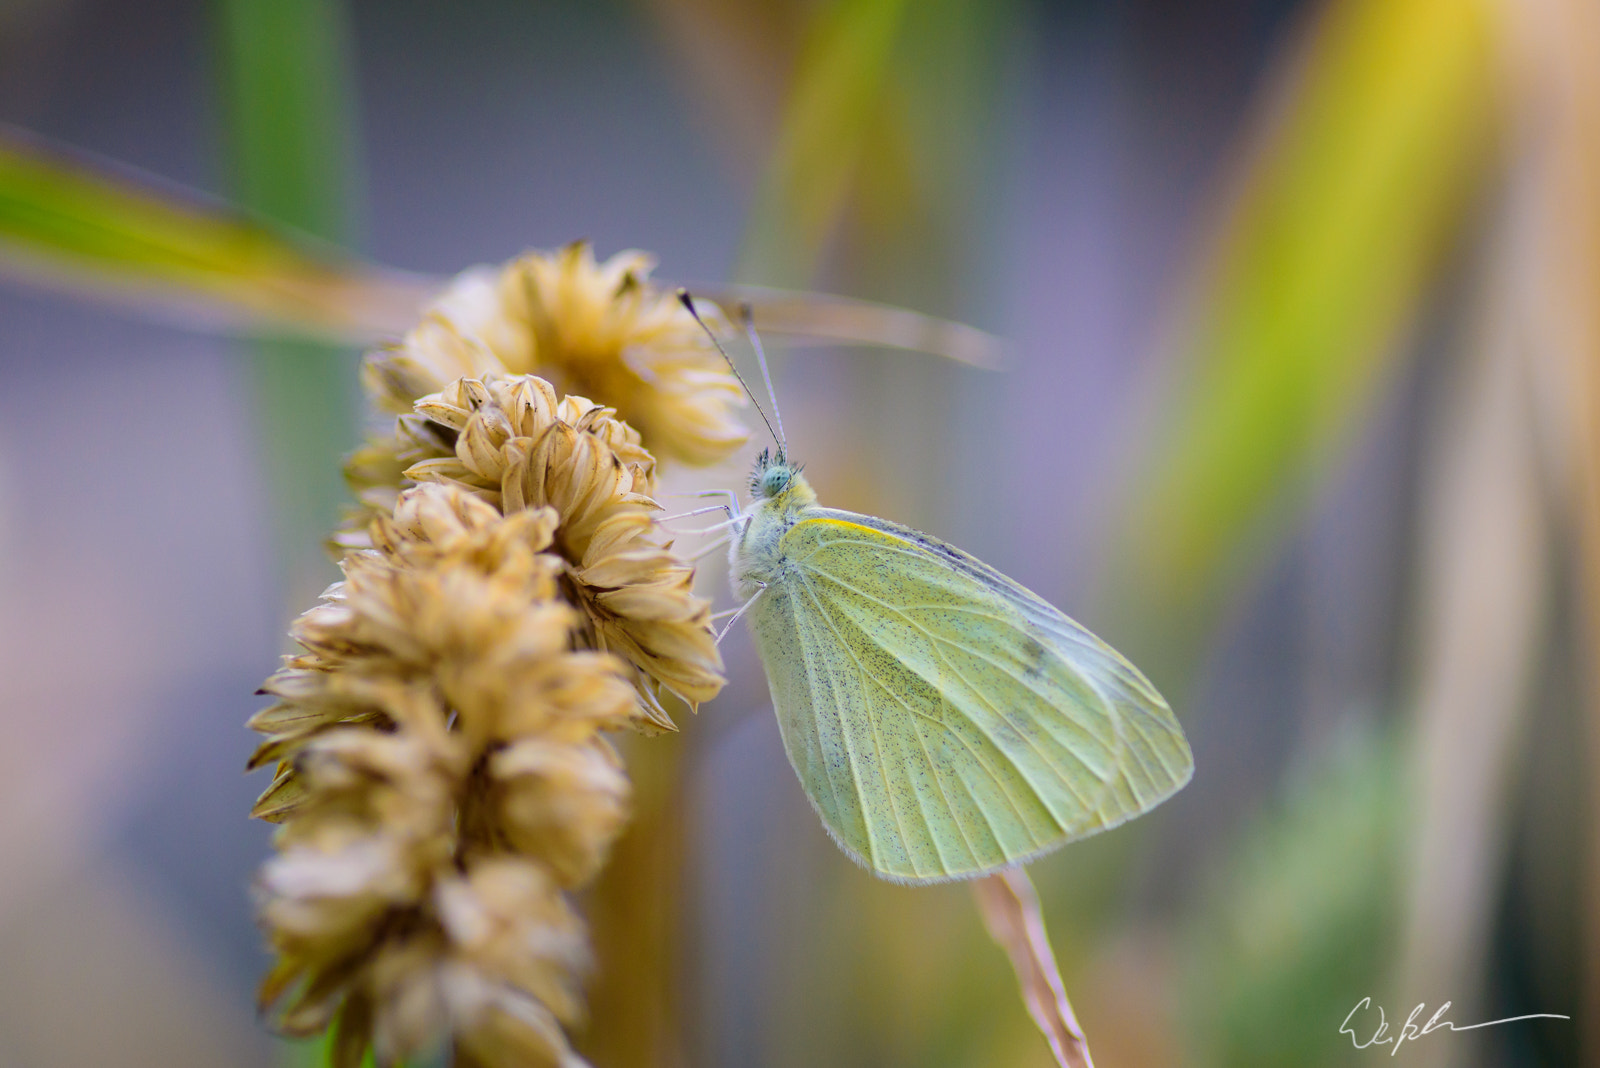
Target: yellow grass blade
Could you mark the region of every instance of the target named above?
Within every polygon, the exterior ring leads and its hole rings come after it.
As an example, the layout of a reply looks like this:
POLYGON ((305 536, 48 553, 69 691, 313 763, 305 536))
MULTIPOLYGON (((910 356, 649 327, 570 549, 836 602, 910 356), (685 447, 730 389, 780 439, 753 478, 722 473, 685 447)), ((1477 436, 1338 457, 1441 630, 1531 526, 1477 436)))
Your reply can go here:
POLYGON ((776 146, 753 213, 753 226, 742 259, 748 264, 791 264, 795 278, 809 278, 827 237, 837 223, 882 110, 896 44, 903 29, 907 0, 838 0, 821 11, 801 55, 776 146))
POLYGON ((1156 603, 1192 603, 1215 591, 1222 573, 1250 558, 1285 491, 1303 487, 1366 406, 1383 379, 1488 169, 1499 119, 1494 12, 1489 0, 1333 0, 1314 27, 1288 91, 1269 109, 1272 120, 1219 237, 1198 268, 1197 297, 1184 344, 1191 359, 1158 453, 1153 482, 1136 509, 1135 569, 1156 603))
POLYGON ((0 127, 0 272, 35 284, 116 299, 146 314, 156 314, 188 326, 249 332, 267 331, 361 343, 402 331, 415 320, 417 306, 436 283, 432 279, 374 267, 333 247, 294 236, 225 205, 126 168, 54 147, 16 128, 0 127))

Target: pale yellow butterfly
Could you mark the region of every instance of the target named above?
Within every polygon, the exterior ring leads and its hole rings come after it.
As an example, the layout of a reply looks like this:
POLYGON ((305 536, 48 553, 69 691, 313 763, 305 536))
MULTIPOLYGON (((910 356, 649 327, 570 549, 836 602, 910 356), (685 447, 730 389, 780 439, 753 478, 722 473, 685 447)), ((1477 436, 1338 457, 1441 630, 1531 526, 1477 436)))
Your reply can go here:
MULTIPOLYGON (((875 517, 821 507, 810 485, 785 455, 780 421, 776 456, 760 455, 751 483, 753 505, 731 518, 733 581, 767 676, 787 756, 829 834, 849 856, 886 879, 918 883, 984 875, 1126 821, 1155 807, 1188 782, 1194 767, 1189 746, 1167 702, 1131 663, 1047 602, 973 557, 931 536, 875 517)), ((770 389, 764 356, 751 332, 770 389)))

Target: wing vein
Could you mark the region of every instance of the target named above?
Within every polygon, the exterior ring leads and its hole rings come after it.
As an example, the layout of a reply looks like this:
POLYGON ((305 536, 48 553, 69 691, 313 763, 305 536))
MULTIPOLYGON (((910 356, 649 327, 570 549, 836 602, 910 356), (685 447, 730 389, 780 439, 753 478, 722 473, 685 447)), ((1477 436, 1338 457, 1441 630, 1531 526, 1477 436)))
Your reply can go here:
MULTIPOLYGON (((1059 844, 1126 821, 1165 799, 1193 773, 1186 742, 1166 703, 1139 671, 1088 631, 1034 594, 982 563, 926 535, 881 520, 817 508, 781 532, 775 562, 782 562, 795 644, 785 655, 799 662, 785 681, 794 710, 808 719, 782 722, 828 782, 824 788, 809 768, 800 775, 815 801, 831 802, 829 828, 848 853, 863 847, 879 874, 916 881, 980 873, 1000 864, 1028 860, 1059 844)), ((781 622, 764 639, 781 643, 781 622)))
MULTIPOLYGON (((913 718, 911 725, 945 809, 965 844, 974 864, 983 864, 979 852, 974 846, 946 791, 940 766, 932 757, 919 721, 913 718)), ((944 859, 943 849, 935 836, 935 846, 948 875, 952 868, 944 859)), ((982 815, 982 809, 968 788, 967 793, 974 806, 982 815)), ((990 830, 998 845, 999 839, 991 824, 990 830)))
MULTIPOLYGON (((842 823, 844 818, 844 810, 840 806, 839 792, 831 770, 828 765, 828 758, 819 736, 816 740, 817 751, 822 764, 821 771, 833 801, 835 817, 842 823)), ((812 716, 816 716, 816 696, 817 690, 815 668, 818 658, 814 656, 804 656, 802 660, 808 681, 807 688, 812 716)), ((808 644, 808 635, 800 620, 796 606, 797 600, 790 598, 792 631, 802 645, 808 644)), ((843 732, 842 713, 838 706, 837 696, 829 694, 834 706, 834 719, 839 725, 839 731, 843 732)), ((856 782, 857 797, 860 798, 860 785, 852 762, 851 769, 852 780, 856 782)), ((876 849, 868 827, 868 851, 876 849)))
MULTIPOLYGON (((877 754, 878 770, 886 791, 886 795, 901 841, 914 872, 916 868, 915 863, 911 858, 910 841, 883 763, 882 747, 876 720, 869 712, 867 718, 872 729, 874 748, 877 754)), ((877 682, 849 647, 812 586, 809 576, 804 568, 797 568, 796 572, 800 577, 808 595, 837 641, 839 648, 843 649, 855 664, 865 692, 867 679, 877 682)), ((855 750, 848 740, 848 731, 844 730, 841 711, 841 733, 847 737, 847 750, 850 754, 853 773, 860 791, 860 776, 855 771, 855 750)), ((871 825, 868 821, 869 838, 877 849, 875 839, 871 835, 871 825)), ((868 807, 863 803, 864 818, 868 807)))
MULTIPOLYGON (((978 687, 968 680, 967 676, 940 651, 940 656, 952 672, 987 705, 994 715, 1027 743, 1040 759, 1073 794, 1080 804, 1088 803, 1072 783, 1070 774, 1057 765, 1042 748, 978 687)), ((964 646, 934 638, 936 644, 964 650, 975 657, 1006 673, 1036 696, 1048 703, 1047 699, 1003 664, 986 655, 975 647, 964 646)), ((1075 759, 1083 769, 1096 778, 1100 778, 1088 764, 1069 750, 1069 755, 1075 759)), ((1057 826, 1064 831, 1070 830, 1056 819, 1057 826)))
MULTIPOLYGON (((934 645, 942 661, 990 710, 995 716, 1021 738, 1035 754, 1072 792, 1081 804, 1088 806, 1091 813, 1104 797, 1104 790, 1100 791, 1095 805, 1091 805, 1072 785, 1069 774, 1056 764, 1027 733, 1019 729, 1015 722, 988 698, 979 687, 974 686, 958 668, 954 666, 938 647, 942 645, 965 649, 974 656, 984 660, 1009 675, 1016 681, 1042 700, 1048 702, 1038 691, 1004 665, 988 657, 973 646, 962 646, 939 637, 917 622, 900 609, 838 577, 829 574, 822 577, 880 606, 886 611, 898 615, 910 626, 927 636, 934 645)), ((1057 827, 1065 832, 1069 830, 1048 806, 1044 805, 1057 827)), ((1109 708, 1111 704, 1096 688, 1095 693, 1109 708)), ((1013 759, 1011 765, 1021 771, 1013 759)), ((1111 780, 1101 779, 1103 785, 1111 780)), ((803 572, 816 569, 802 569, 803 572)))
MULTIPOLYGON (((1026 820, 1016 800, 1007 789, 1004 781, 984 758, 982 752, 972 746, 970 742, 944 723, 913 705, 894 692, 889 686, 870 672, 857 659, 857 664, 863 673, 863 677, 876 685, 883 693, 913 716, 928 720, 946 733, 955 738, 972 757, 974 761, 990 778, 1026 831, 1026 820)), ((1020 772, 1015 762, 996 746, 996 751, 1020 772)), ((799 569, 805 578, 808 592, 812 590, 807 569, 799 569)), ((820 599, 813 592, 811 597, 825 617, 826 613, 821 607, 820 599)), ((841 645, 845 643, 830 619, 830 627, 839 638, 841 645)), ((874 729, 876 732, 876 723, 874 719, 874 729)), ((1034 838, 1030 830, 1029 837, 1034 838)), ((872 718, 869 711, 868 718, 872 718)), ((979 805, 980 812, 983 807, 979 805)), ((855 659, 852 651, 851 656, 855 659)))

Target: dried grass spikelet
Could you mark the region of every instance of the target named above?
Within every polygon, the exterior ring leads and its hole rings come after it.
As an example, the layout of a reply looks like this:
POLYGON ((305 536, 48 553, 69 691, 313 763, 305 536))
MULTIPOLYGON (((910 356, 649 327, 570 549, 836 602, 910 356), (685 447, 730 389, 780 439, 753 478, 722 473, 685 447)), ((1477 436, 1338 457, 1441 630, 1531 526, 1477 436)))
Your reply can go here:
POLYGON ((650 449, 693 462, 720 460, 747 438, 735 416, 743 391, 702 329, 676 298, 647 282, 653 260, 629 251, 598 264, 584 242, 553 253, 530 253, 496 271, 484 267, 462 274, 400 345, 369 354, 362 374, 377 406, 399 414, 392 433, 372 438, 346 465, 346 475, 361 504, 333 540, 342 551, 366 547, 369 518, 391 511, 398 493, 412 481, 454 482, 507 511, 548 503, 562 515, 558 537, 573 601, 585 612, 585 644, 618 652, 634 666, 640 697, 639 727, 675 730, 661 702, 660 689, 671 690, 693 706, 720 687, 721 669, 703 603, 689 594, 690 568, 675 565, 651 528, 657 469, 650 449), (532 368, 540 372, 539 387, 508 386, 532 368))
POLYGON ((723 682, 706 604, 690 592, 692 571, 656 533, 656 460, 646 446, 694 463, 720 459, 744 440, 739 386, 689 313, 647 281, 651 260, 629 252, 598 265, 585 245, 463 275, 400 345, 368 356, 363 378, 379 407, 398 414, 392 434, 372 439, 345 468, 361 505, 336 538, 345 575, 291 631, 302 648, 262 688, 276 700, 250 722, 264 737, 251 763, 278 769, 252 814, 281 825, 258 883, 260 915, 278 960, 262 984, 261 1003, 291 1035, 312 1035, 333 1026, 335 1065, 355 1066, 370 1047, 384 1066, 448 1044, 457 1068, 577 1064, 562 1029, 580 1014, 578 983, 588 963, 587 934, 564 896, 596 875, 625 817, 630 785, 603 732, 627 726, 673 729, 659 697, 669 689, 691 703, 711 698, 723 682))
MULTIPOLYGON (((396 414, 410 413, 413 402, 463 376, 536 373, 563 393, 599 398, 639 431, 646 445, 659 456, 705 465, 729 456, 748 436, 736 413, 744 404, 743 392, 703 330, 673 295, 648 281, 655 259, 639 251, 625 251, 598 264, 588 243, 576 242, 556 252, 531 252, 498 268, 480 267, 460 275, 399 345, 370 354, 363 368, 365 383, 379 405, 396 414)), ((378 444, 363 457, 363 463, 381 462, 383 445, 378 444)), ((714 322, 717 314, 708 307, 704 312, 714 322)))
POLYGON ((615 419, 613 410, 572 395, 558 401, 553 386, 537 377, 461 379, 440 393, 417 401, 416 413, 400 421, 409 443, 401 455, 413 463, 404 473, 410 480, 448 482, 499 506, 508 516, 527 508, 552 507, 560 518, 554 546, 567 564, 561 580, 572 602, 584 612, 583 645, 620 654, 632 665, 639 698, 639 726, 675 730, 659 698, 663 687, 693 705, 710 698, 720 689, 722 667, 710 622, 709 605, 691 592, 693 573, 659 537, 654 521, 655 465, 630 426, 615 419))
POLYGON ((373 519, 370 547, 344 559, 345 577, 292 630, 302 648, 264 687, 279 700, 251 722, 266 735, 254 763, 283 762, 255 814, 280 821, 276 855, 261 869, 259 911, 278 959, 262 986, 261 998, 289 1034, 313 1035, 334 1024, 336 1064, 355 1066, 369 1043, 382 1065, 449 1043, 457 1066, 576 1065, 561 1028, 580 1014, 577 982, 587 962, 585 932, 563 895, 593 877, 625 817, 629 783, 602 732, 623 726, 638 702, 626 662, 609 653, 578 648, 587 617, 565 599, 569 563, 557 551, 563 517, 552 507, 501 510, 458 483, 426 483, 402 493, 393 516, 373 519))

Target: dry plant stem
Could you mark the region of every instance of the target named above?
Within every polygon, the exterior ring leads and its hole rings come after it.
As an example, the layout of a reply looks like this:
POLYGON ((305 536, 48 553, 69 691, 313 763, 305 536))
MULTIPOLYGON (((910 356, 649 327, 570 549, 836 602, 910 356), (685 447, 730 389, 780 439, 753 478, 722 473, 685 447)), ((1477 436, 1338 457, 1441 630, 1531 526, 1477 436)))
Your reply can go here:
POLYGON ((1006 951, 1016 973, 1028 1011, 1045 1036, 1059 1065, 1063 1068, 1093 1068, 1087 1043, 1069 1002, 1046 933, 1036 893, 1024 869, 1010 867, 998 874, 973 881, 972 888, 982 917, 991 936, 1006 951))
MULTIPOLYGON (((1600 664, 1593 651, 1600 636, 1600 302, 1594 298, 1600 283, 1600 208, 1594 193, 1600 186, 1600 9, 1585 0, 1532 0, 1505 4, 1517 105, 1517 148, 1533 188, 1527 217, 1532 236, 1520 296, 1520 318, 1546 381, 1547 426, 1570 427, 1552 450, 1555 484, 1568 487, 1583 567, 1587 680, 1588 758, 1591 766, 1600 759, 1600 664)), ((1600 1062, 1600 913, 1590 904, 1582 918, 1584 983, 1577 1023, 1582 1029, 1582 1063, 1600 1062)), ((1585 902, 1593 903, 1600 892, 1600 792, 1590 783, 1585 902)))
MULTIPOLYGON (((1532 60, 1547 79, 1546 129, 1552 129, 1543 164, 1543 252, 1538 280, 1529 287, 1548 303, 1535 309, 1529 320, 1548 325, 1549 357, 1571 369, 1578 436, 1576 506, 1584 561, 1588 690, 1588 755, 1591 768, 1600 758, 1600 660, 1594 653, 1600 634, 1600 303, 1594 298, 1600 279, 1600 208, 1595 197, 1600 165, 1600 11, 1581 0, 1548 0, 1536 5, 1506 5, 1521 15, 1543 15, 1539 51, 1532 60)), ((1583 918, 1583 991, 1580 1009, 1582 1056, 1585 1064, 1600 1061, 1600 910, 1593 905, 1600 893, 1600 792, 1590 780, 1585 899, 1591 904, 1583 918)))
MULTIPOLYGON (((1408 915, 1399 968, 1399 989, 1411 1002, 1452 1000, 1464 1016, 1479 1007, 1494 917, 1497 875, 1503 868, 1513 769, 1525 744, 1529 681, 1539 653, 1541 621, 1547 613, 1546 547, 1530 369, 1509 303, 1521 234, 1504 231, 1492 244, 1476 318, 1470 322, 1452 402, 1424 468, 1418 668, 1413 713, 1418 741, 1412 759, 1418 789, 1410 854, 1408 915)), ((1412 1057, 1419 1066, 1453 1063, 1476 1035, 1450 1045, 1419 1046, 1412 1057)))
POLYGON ((592 1064, 609 1068, 683 1068, 690 1064, 680 965, 684 951, 682 928, 687 893, 683 814, 686 801, 681 737, 626 739, 623 749, 634 792, 633 818, 612 849, 610 859, 586 897, 585 912, 591 926, 596 965, 588 987, 589 1025, 582 1033, 578 1049, 592 1064))

